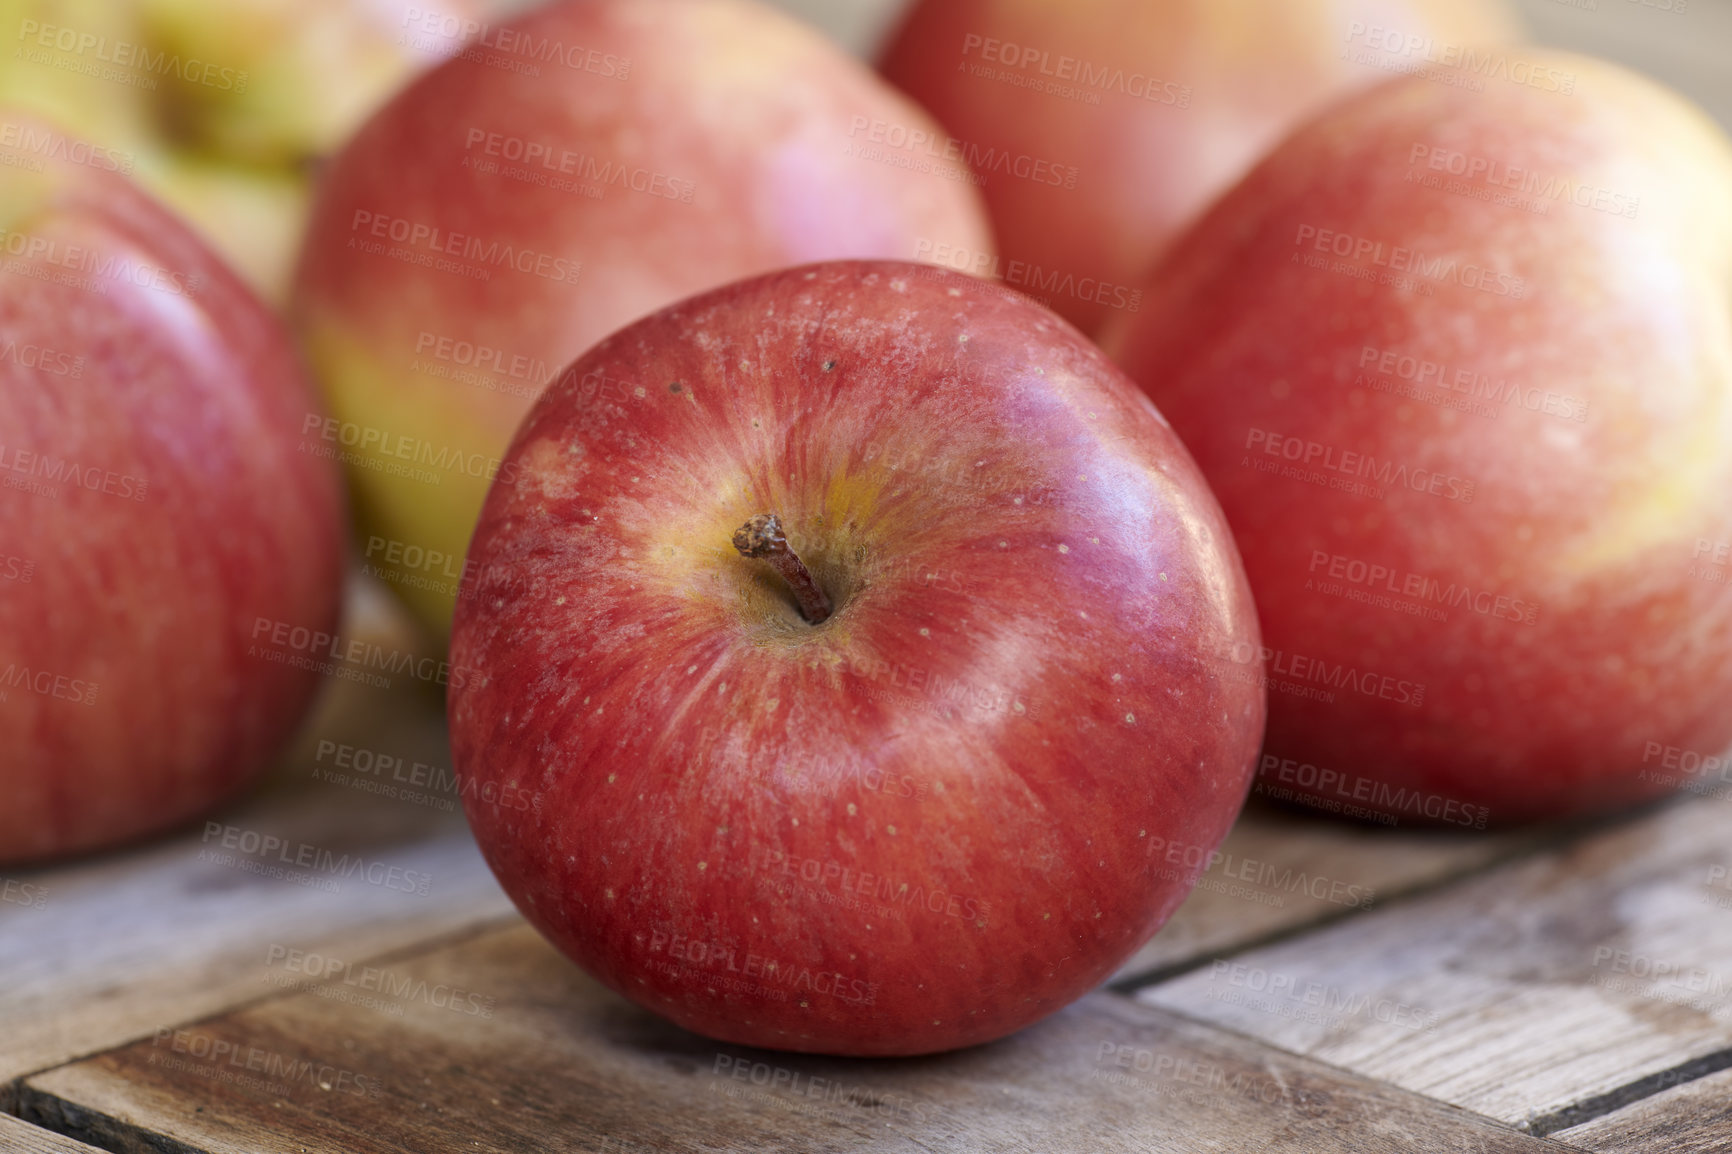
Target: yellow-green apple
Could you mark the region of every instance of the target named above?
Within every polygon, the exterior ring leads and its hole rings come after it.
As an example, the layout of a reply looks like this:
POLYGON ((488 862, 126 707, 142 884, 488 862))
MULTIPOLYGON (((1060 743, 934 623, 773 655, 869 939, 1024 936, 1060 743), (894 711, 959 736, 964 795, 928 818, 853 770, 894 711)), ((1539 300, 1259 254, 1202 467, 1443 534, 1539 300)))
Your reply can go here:
POLYGON ((1180 241, 1150 277, 1143 314, 1109 329, 1106 342, 1166 414, 1198 460, 1232 522, 1256 595, 1270 660, 1271 720, 1258 790, 1336 808, 1471 825, 1625 806, 1677 783, 1661 761, 1715 756, 1732 738, 1732 590, 1727 583, 1732 523, 1732 147, 1704 115, 1653 83, 1591 59, 1536 53, 1518 80, 1489 78, 1483 92, 1415 77, 1392 82, 1325 113, 1282 144, 1180 241))
POLYGON ((336 148, 408 75, 463 48, 465 36, 478 35, 491 0, 0 0, 0 101, 33 111, 82 137, 126 155, 138 181, 182 214, 272 301, 283 298, 308 203, 309 169, 336 148))
POLYGON ((234 162, 269 167, 298 166, 330 154, 414 73, 462 50, 468 38, 481 35, 488 10, 500 7, 500 0, 135 0, 154 49, 191 61, 207 61, 234 72, 234 84, 194 67, 164 70, 158 98, 164 117, 187 145, 234 162))
POLYGON ((344 534, 338 472, 326 457, 301 451, 300 436, 317 404, 282 325, 187 229, 112 169, 113 155, 7 110, 0 117, 28 128, 37 149, 0 148, 0 594, 0 861, 32 860, 109 846, 184 821, 243 787, 289 735, 316 688, 314 673, 248 654, 261 628, 334 632, 344 534))
POLYGON ((471 800, 467 813, 487 861, 526 917, 571 958, 619 993, 693 1030, 733 1043, 856 1055, 921 1054, 993 1039, 1043 1017, 1094 987, 1156 930, 1182 899, 1239 810, 1265 717, 1262 686, 1214 654, 1258 635, 1254 612, 1226 524, 1194 465, 1155 408, 1080 334, 1036 303, 993 283, 907 262, 835 262, 775 272, 681 302, 608 337, 559 375, 518 430, 476 530, 456 617, 451 660, 469 673, 448 695, 455 766, 498 798, 540 792, 538 809, 471 800))
POLYGON ((909 146, 942 138, 925 114, 808 28, 748 0, 566 0, 489 31, 467 52, 423 77, 372 119, 335 160, 323 183, 297 280, 291 313, 332 406, 332 443, 347 453, 366 558, 442 636, 448 631, 455 583, 413 567, 383 564, 394 550, 438 559, 436 568, 458 571, 486 490, 513 430, 552 373, 619 325, 691 293, 788 264, 843 257, 908 257, 922 242, 982 250, 991 242, 967 168, 909 146))
POLYGON ((921 0, 910 9, 882 55, 882 72, 937 116, 978 169, 1004 259, 960 250, 940 255, 955 267, 997 275, 1044 301, 1091 335, 1114 313, 1139 309, 1139 280, 1164 244, 1301 119, 1355 86, 1415 67, 1464 72, 1468 46, 1513 38, 1517 29, 1502 0, 921 0), (1039 179, 1038 162, 1064 179, 1039 179))

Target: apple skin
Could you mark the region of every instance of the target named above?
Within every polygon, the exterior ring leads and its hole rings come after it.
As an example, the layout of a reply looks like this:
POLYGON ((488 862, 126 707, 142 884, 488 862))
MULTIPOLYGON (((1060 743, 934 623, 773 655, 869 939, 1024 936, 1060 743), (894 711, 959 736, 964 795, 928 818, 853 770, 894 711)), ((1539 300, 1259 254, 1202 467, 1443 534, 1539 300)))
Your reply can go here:
POLYGON ((995 272, 1033 294, 1092 336, 1112 314, 1140 308, 1133 291, 1164 245, 1301 120, 1350 90, 1390 75, 1381 68, 1343 57, 1361 52, 1387 63, 1410 64, 1410 55, 1369 46, 1374 29, 1432 39, 1433 49, 1514 39, 1518 24, 1500 0, 922 0, 910 8, 881 55, 880 70, 972 148, 1040 158, 1075 172, 1074 184, 986 173, 983 188, 1004 260, 994 262, 988 254, 939 254, 966 271, 995 272), (971 72, 982 66, 1027 81, 1049 81, 1100 96, 1097 104, 971 72), (1153 79, 1151 88, 1127 79, 1124 90, 1077 83, 1084 65, 1153 79), (1025 67, 1005 67, 988 40, 1017 45, 1016 60, 1035 52, 1025 67))
POLYGON ((291 734, 318 685, 315 673, 248 655, 258 619, 334 633, 345 535, 339 477, 330 461, 298 451, 300 428, 318 406, 281 324, 187 229, 117 173, 49 160, 37 173, 12 164, 0 169, 0 208, 9 256, 0 280, 0 779, 0 863, 38 860, 111 846, 184 822, 244 787, 291 734))
POLYGON ((194 72, 164 76, 164 118, 178 120, 178 139, 191 150, 220 156, 234 163, 269 168, 296 166, 330 155, 411 76, 459 51, 466 31, 473 36, 503 0, 188 0, 133 0, 153 48, 192 59, 219 63, 245 79, 230 85, 194 72))
POLYGON ((456 618, 448 705, 456 770, 478 781, 467 812, 486 860, 525 916, 561 950, 618 993, 694 1031, 731 1042, 844 1055, 938 1052, 1006 1035, 1093 989, 1165 921, 1239 811, 1263 727, 1263 690, 1209 656, 1233 638, 1256 636, 1254 612, 1222 517, 1196 470, 1156 410, 1076 331, 1020 294, 962 275, 902 262, 838 262, 782 271, 684 301, 608 337, 558 377, 513 440, 509 483, 495 483, 476 533, 456 618), (838 608, 821 626, 807 625, 766 563, 736 556, 730 534, 761 512, 773 512, 838 608))
POLYGON ((1732 742, 1732 602, 1723 543, 1732 540, 1732 281, 1732 148, 1706 117, 1654 83, 1588 58, 1534 53, 1534 66, 1571 80, 1572 93, 1497 82, 1481 94, 1416 79, 1395 82, 1333 109, 1287 140, 1208 215, 1151 275, 1145 312, 1109 330, 1104 342, 1167 415, 1202 467, 1233 526, 1255 594, 1272 659, 1269 735, 1256 792, 1376 810, 1401 819, 1479 825, 1626 807, 1689 779, 1667 769, 1685 749, 1710 758, 1732 742), (1379 673, 1424 688, 1420 701, 1399 702, 1400 690, 1336 692, 1332 704, 1297 696, 1279 683, 1319 687, 1317 662, 1379 673), (1379 500, 1328 486, 1361 482, 1349 451, 1411 473, 1379 500), (1290 444, 1313 456, 1310 478, 1282 476, 1290 444))
POLYGON ((12 47, 0 61, 0 103, 17 106, 123 155, 135 180, 178 212, 271 304, 284 302, 310 197, 310 170, 337 148, 409 76, 460 49, 460 39, 440 33, 439 17, 449 17, 451 30, 482 23, 494 0, 0 0, 0 26, 13 33, 12 47), (128 82, 87 71, 103 68, 128 82))
MULTIPOLYGON (((845 257, 909 258, 922 239, 990 248, 983 209, 962 165, 933 175, 853 154, 875 121, 942 135, 927 116, 813 31, 767 8, 740 0, 566 0, 492 34, 491 44, 581 46, 584 68, 545 66, 534 76, 469 59, 448 61, 393 100, 335 159, 318 199, 291 312, 343 432, 374 431, 385 443, 347 446, 361 458, 349 471, 366 542, 397 542, 461 560, 489 483, 515 427, 551 374, 618 326, 692 293, 790 264, 845 257), (438 243, 510 246, 542 264, 529 272, 483 264, 486 281, 390 257, 393 241, 370 230, 400 220, 438 230, 438 243), (459 365, 463 349, 494 350, 499 371, 459 365), (605 168, 643 176, 641 191, 605 182, 605 168), (558 185, 585 183, 585 158, 598 200, 558 185), (510 155, 533 144, 549 151, 515 166, 510 155)), ((442 638, 449 631, 453 587, 382 567, 380 571, 442 638)), ((429 259, 428 241, 395 246, 429 259)))

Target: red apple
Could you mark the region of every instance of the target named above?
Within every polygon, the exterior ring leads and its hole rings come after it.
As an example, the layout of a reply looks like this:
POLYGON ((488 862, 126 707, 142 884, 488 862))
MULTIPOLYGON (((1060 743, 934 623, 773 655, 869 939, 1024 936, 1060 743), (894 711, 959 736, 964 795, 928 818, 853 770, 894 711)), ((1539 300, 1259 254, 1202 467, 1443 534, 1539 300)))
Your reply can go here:
POLYGON ((899 262, 840 262, 777 272, 677 304, 606 339, 560 375, 520 429, 479 524, 457 613, 451 661, 469 672, 448 694, 456 771, 483 783, 467 811, 485 857, 524 915, 558 947, 617 992, 695 1031, 736 1043, 854 1055, 929 1053, 1000 1037, 1050 1013, 1099 984, 1171 914, 1239 810, 1263 725, 1263 690, 1211 656, 1257 628, 1224 521, 1186 453, 1153 407, 1079 333, 1018 293, 953 273, 899 262), (740 555, 744 525, 770 514, 834 612, 816 625, 803 615, 779 566, 740 555), (539 808, 511 804, 537 791, 539 808))
POLYGON ((281 326, 258 300, 180 224, 109 167, 109 154, 9 113, 43 149, 8 151, 0 175, 5 263, 0 275, 0 797, 0 862, 38 859, 111 845, 195 816, 246 784, 292 731, 316 687, 313 673, 248 655, 259 621, 331 632, 339 602, 343 532, 339 483, 328 461, 299 451, 299 432, 315 402, 281 326))
POLYGON ((989 246, 983 211, 966 167, 907 148, 911 134, 927 142, 943 135, 924 113, 805 26, 748 0, 565 0, 507 24, 486 27, 462 55, 420 80, 377 115, 336 159, 319 198, 296 290, 293 314, 333 407, 331 444, 348 452, 367 559, 441 635, 449 628, 454 583, 387 560, 394 551, 460 563, 486 491, 512 432, 552 373, 618 326, 694 292, 789 264, 839 257, 908 257, 921 244, 989 246))
POLYGON ((1258 792, 1407 818, 1473 825, 1619 807, 1665 791, 1732 741, 1732 597, 1732 278, 1732 147, 1702 114, 1655 84, 1589 58, 1535 54, 1525 83, 1493 82, 1482 93, 1421 78, 1399 80, 1332 110, 1288 140, 1210 213, 1150 277, 1146 310, 1107 339, 1195 454, 1232 523, 1257 599, 1270 660, 1270 727, 1258 792))
POLYGON ((962 250, 931 254, 954 267, 992 274, 1035 295, 1091 335, 1114 313, 1138 310, 1140 278, 1165 244, 1297 122, 1354 87, 1418 66, 1468 74, 1497 66, 1466 57, 1466 46, 1512 38, 1516 27, 1502 0, 955 0, 922 0, 911 8, 882 57, 883 73, 928 108, 957 137, 959 150, 979 168, 1004 260, 962 250))

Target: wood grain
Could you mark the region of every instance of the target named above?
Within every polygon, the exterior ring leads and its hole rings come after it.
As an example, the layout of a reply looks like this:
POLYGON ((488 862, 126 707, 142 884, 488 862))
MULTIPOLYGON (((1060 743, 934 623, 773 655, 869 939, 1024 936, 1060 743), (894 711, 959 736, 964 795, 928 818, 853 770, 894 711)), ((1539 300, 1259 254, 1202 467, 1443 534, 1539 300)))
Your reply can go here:
MULTIPOLYGON (((1310 926, 1367 912, 1407 893, 1448 880, 1535 847, 1557 833, 1542 827, 1510 832, 1460 832, 1418 829, 1389 829, 1328 820, 1266 806, 1252 800, 1213 857, 1214 863, 1174 916, 1115 976, 1113 985, 1123 990, 1199 964, 1217 955, 1310 926)), ((1177 846, 1166 852, 1175 867, 1202 853, 1198 848, 1177 846)))
POLYGON ((1724 1071, 1680 1084, 1587 1123, 1556 1132, 1559 1139, 1584 1149, 1609 1154, 1724 1154, 1732 1149, 1732 1071, 1724 1071))
POLYGON ((228 1154, 268 1148, 349 1154, 494 1150, 630 1151, 1085 1150, 1102 1152, 1543 1151, 1553 1145, 1110 994, 1096 994, 1009 1040, 953 1054, 895 1061, 842 1060, 759 1051, 709 1042, 641 1011, 582 975, 521 924, 398 963, 393 975, 406 983, 457 984, 492 1000, 490 1016, 459 1013, 413 996, 401 1016, 351 1008, 305 991, 31 1078, 22 1087, 23 1115, 116 1149, 184 1148, 228 1154))
MULTIPOLYGON (((166 840, 48 870, 9 873, 11 895, 31 900, 0 902, 0 1085, 26 1074, 275 992, 291 947, 355 961, 508 916, 512 910, 473 845, 455 796, 424 787, 388 796, 394 765, 338 783, 340 750, 364 749, 400 759, 405 779, 417 764, 449 767, 437 701, 418 683, 386 690, 336 680, 311 722, 261 790, 213 817, 218 834, 202 820, 166 840), (268 835, 281 839, 282 849, 245 853, 239 842, 268 835), (299 865, 301 846, 311 847, 305 868, 299 865)), ((347 634, 392 645, 414 645, 390 622, 364 619, 347 634)))
POLYGON ((0 1149, 10 1154, 101 1154, 98 1149, 51 1131, 28 1124, 0 1113, 0 1149))
POLYGON ((1634 821, 1427 896, 1209 966, 1138 993, 1139 999, 1209 1020, 1277 1045, 1510 1123, 1531 1125, 1565 1117, 1570 1108, 1732 1046, 1732 892, 1722 880, 1732 862, 1732 809, 1722 800, 1693 800, 1665 806, 1634 821))
MULTIPOLYGON (((222 829, 214 839, 203 821, 176 837, 93 860, 11 877, 13 901, 0 903, 0 969, 9 979, 0 993, 0 1082, 243 1003, 299 979, 291 951, 316 954, 321 961, 356 963, 507 915, 511 910, 474 850, 455 797, 423 780, 450 767, 436 694, 413 682, 386 690, 336 679, 317 715, 264 787, 214 819, 222 829), (337 893, 246 870, 279 867, 281 853, 252 855, 225 850, 221 841, 233 831, 365 859, 430 879, 426 895, 345 880, 337 893)), ((1397 892, 1484 864, 1520 844, 1520 838, 1369 831, 1253 806, 1231 834, 1213 870, 1164 930, 1121 971, 1120 978, 1192 966, 1210 955, 1372 906, 1397 892)), ((348 633, 389 648, 416 646, 398 611, 365 584, 356 585, 348 633)), ((300 882, 329 882, 315 871, 287 869, 300 882)))

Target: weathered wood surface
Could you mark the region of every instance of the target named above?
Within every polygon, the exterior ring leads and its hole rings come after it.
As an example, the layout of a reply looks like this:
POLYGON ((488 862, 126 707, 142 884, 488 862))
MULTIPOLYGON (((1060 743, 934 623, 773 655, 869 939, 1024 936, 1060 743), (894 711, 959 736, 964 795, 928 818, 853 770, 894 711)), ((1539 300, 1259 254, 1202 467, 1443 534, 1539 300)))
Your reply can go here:
MULTIPOLYGON (((1558 1139, 1587 1150, 1612 1154, 1724 1154, 1732 1149, 1732 1072, 1724 1070, 1667 1088, 1590 1122, 1557 1132, 1558 1139)), ((1732 1053, 1724 1055, 1724 1064, 1732 1064, 1732 1053)))
MULTIPOLYGON (((1204 962, 1212 957, 1309 926, 1370 911, 1401 895, 1454 878, 1543 843, 1558 832, 1541 828, 1512 832, 1473 832, 1373 827, 1329 820, 1261 805, 1253 800, 1213 856, 1214 863, 1170 921, 1117 973, 1113 984, 1122 988, 1204 962)), ((1175 869, 1203 852, 1195 847, 1174 846, 1166 853, 1175 869)))
POLYGON ((1281 1047, 1511 1123, 1528 1123, 1543 1131, 1575 1121, 1570 1108, 1732 1047, 1732 805, 1713 797, 1678 803, 1528 860, 1508 864, 1444 890, 1206 967, 1137 993, 1140 1000, 1208 1020, 1281 1047))
POLYGON ((680 1030, 614 996, 567 963, 526 926, 517 925, 392 964, 387 1008, 356 1007, 305 990, 29 1079, 21 1090, 23 1116, 116 1149, 183 1148, 229 1154, 266 1149, 361 1154, 407 1151, 845 1151, 862 1150, 1184 1152, 1544 1151, 1550 1143, 1109 994, 1097 994, 1009 1040, 945 1056, 899 1061, 854 1061, 760 1051, 715 1043, 680 1030), (412 991, 462 987, 459 1010, 412 991))
MULTIPOLYGON (((510 917, 453 811, 320 780, 317 737, 448 769, 433 696, 414 683, 385 692, 344 683, 267 787, 218 820, 433 875, 425 897, 354 883, 334 895, 197 859, 204 830, 86 864, 0 878, 0 1102, 117 1150, 952 1149, 1033 1150, 1558 1150, 1361 1077, 1381 1078, 1540 1128, 1580 1149, 1636 1154, 1732 1152, 1732 1074, 1726 1002, 1732 887, 1732 806, 1673 813, 1457 884, 1447 883, 1533 845, 1457 837, 1429 842, 1250 810, 1210 878, 1120 978, 1202 969, 1148 990, 1149 1007, 1101 993, 1016 1039, 960 1055, 902 1063, 844 1063, 711 1046, 627 1007, 572 970, 510 917), (315 1061, 311 1080, 237 1082, 248 1070, 175 1052, 175 1031, 261 1046, 270 1059, 315 1061), (445 978, 446 1004, 368 989, 367 969, 445 978), (1288 868, 1377 892, 1370 908, 1279 884, 1288 868), (343 967, 330 984, 289 996, 291 954, 343 967), (1303 986, 1268 1013, 1246 1005, 1255 971, 1303 986), (1171 1006, 1360 1072, 1342 1072, 1170 1014, 1171 1006), (489 1018, 449 1009, 452 986, 479 999, 489 1018), (1220 972, 1208 960, 1269 941, 1220 972)), ((1685 90, 1732 125, 1731 4, 1516 1, 1539 39, 1621 58, 1685 90)), ((779 0, 867 51, 902 0, 779 0)), ((0 1114, 0 1149, 60 1154, 94 1148, 0 1114)))
MULTIPOLYGON (((1325 1091, 1352 1110, 1312 1112, 1313 1100, 1253 1071, 1339 1080, 1342 1075, 1147 1011, 1104 993, 1039 1031, 973 1054, 900 1065, 798 1059, 710 1046, 692 1067, 693 1048, 709 1045, 626 1007, 568 967, 514 918, 468 837, 455 796, 429 778, 450 766, 434 693, 414 682, 385 689, 338 681, 313 722, 261 791, 181 836, 87 863, 17 877, 0 916, 0 1106, 110 1148, 250 1149, 291 1139, 312 1149, 434 1149, 432 1132, 383 1130, 367 1104, 410 1097, 446 1130, 438 1102, 465 1094, 475 1043, 506 1076, 488 1093, 513 1103, 521 1064, 506 1053, 551 1044, 547 1065, 587 1071, 572 1084, 538 1085, 544 1066, 528 1066, 537 1101, 565 1101, 557 1110, 511 1110, 533 1124, 487 1122, 469 1141, 510 1149, 545 1133, 577 1134, 550 1149, 697 1149, 716 1123, 732 1148, 853 1148, 1044 1148, 1069 1143, 1107 1149, 1086 1117, 1124 1118, 1125 1149, 1354 1149, 1318 1137, 1331 1125, 1407 1142, 1438 1120, 1383 1079, 1487 1112, 1487 1103, 1366 1060, 1360 1028, 1377 1025, 1377 1008, 1348 1015, 1313 1054, 1363 1073, 1325 1091), (226 1040, 263 1062, 336 1078, 330 1090, 176 1052, 177 1041, 199 1047, 226 1040), (268 854, 244 852, 249 834, 389 871, 381 883, 268 854), (736 1068, 833 1087, 816 1102, 729 1081, 736 1068), (430 966, 438 977, 394 996, 366 974, 400 976, 430 966), (358 1108, 327 1117, 319 1104, 358 1087, 377 1092, 358 1108), (522 985, 542 992, 523 1021, 496 1023, 522 985), (421 1083, 406 1076, 403 1055, 428 1054, 421 1083), (1137 1093, 1158 1105, 1158 1122, 1137 1119, 1137 1093), (1056 1112, 1051 1128, 1035 1128, 1031 1103, 1056 1112), (532 981, 513 970, 514 954, 533 960, 532 981), (982 1082, 1022 1104, 1006 1111, 982 1082), (338 974, 299 998, 284 992, 338 974), (622 1062, 639 1081, 609 1079, 622 1062), (548 1036, 547 1014, 570 1028, 548 1036), (1090 1059, 1079 1020, 1099 1047, 1090 1059), (630 1019, 629 1037, 608 1031, 630 1019)), ((1550 882, 1517 888, 1545 939, 1619 886, 1651 884, 1640 863, 1660 855, 1665 879, 1685 860, 1708 882, 1716 859, 1690 850, 1728 845, 1704 820, 1671 810, 1583 844, 1615 840, 1623 849, 1541 851, 1567 831, 1488 835, 1362 828, 1252 805, 1232 833, 1202 886, 1120 976, 1200 971, 1155 987, 1149 999, 1305 1050, 1281 1030, 1259 1029, 1176 993, 1213 980, 1211 958, 1275 940, 1243 962, 1329 942, 1444 904, 1457 950, 1524 950, 1524 938, 1506 929, 1488 946, 1482 915, 1512 872, 1539 870, 1550 882), (1405 893, 1447 887, 1402 909, 1382 909, 1405 893)), ((1572 1081, 1579 1069, 1552 1069, 1569 1102, 1583 1102, 1701 1055, 1654 1029, 1603 1039, 1604 1083, 1572 1081)), ((1495 1044, 1506 1065, 1526 1066, 1529 1055, 1495 1024, 1476 1032, 1459 1023, 1462 1053, 1439 1066, 1425 1052, 1412 1057, 1421 1072, 1457 1064, 1497 1087, 1510 1081, 1472 1047, 1495 1044)), ((1392 988, 1423 990, 1443 972, 1473 973, 1442 949, 1387 971, 1392 988)), ((1535 1143, 1481 1122, 1460 1121, 1463 1141, 1535 1143)), ((1505 1010, 1496 983, 1459 1003, 1505 1010)), ((1688 916, 1670 927, 1684 939, 1701 932, 1688 916)), ((386 644, 414 643, 376 620, 386 644)), ((1568 1126, 1567 1104, 1540 1120, 1568 1126)), ((1378 1044, 1398 1057, 1407 1038, 1378 1044)))
MULTIPOLYGON (((178 836, 87 861, 0 879, 0 1083, 272 993, 285 978, 279 953, 306 948, 342 959, 362 959, 507 916, 512 910, 475 848, 453 790, 434 787, 430 765, 449 770, 437 701, 418 683, 380 688, 339 680, 265 785, 225 811, 193 824, 178 836), (366 775, 352 769, 357 749, 397 759, 366 775), (267 835, 281 844, 266 851, 267 835)), ((365 598, 355 629, 387 645, 414 644, 386 620, 370 619, 365 598)))
MULTIPOLYGON (((422 685, 395 686, 389 691, 339 681, 316 719, 264 788, 207 826, 201 822, 176 839, 25 878, 42 904, 1 910, 0 949, 0 1082, 134 1042, 128 1053, 174 1059, 175 1030, 206 1031, 194 1022, 311 982, 320 971, 340 974, 308 995, 329 1020, 301 1038, 302 1050, 264 1048, 268 1054, 312 1057, 334 1039, 338 1057, 384 1045, 377 1036, 432 1013, 434 1024, 467 1036, 479 1019, 426 1001, 462 989, 461 1005, 493 1007, 512 984, 485 989, 491 970, 463 973, 448 969, 470 954, 437 949, 438 943, 509 917, 509 907, 474 850, 451 793, 430 788, 425 768, 450 766, 435 699, 422 685), (427 890, 284 868, 301 882, 339 881, 336 893, 252 870, 278 860, 222 846, 252 832, 393 868, 399 881, 428 880, 427 890), (429 951, 447 968, 439 994, 390 998, 354 974, 390 972, 429 951), (385 768, 357 769, 363 750, 385 768)), ((1381 906, 1400 893, 1435 884, 1531 848, 1549 834, 1473 835, 1368 829, 1252 806, 1230 836, 1204 884, 1123 973, 1171 972, 1246 946, 1381 906)), ((111 1054, 53 1072, 74 1080, 67 1095, 21 1092, 42 1121, 115 1147, 127 1146, 132 1122, 150 1116, 127 1106, 114 1113, 80 1097, 92 1072, 120 1059, 111 1054)), ((212 1094, 246 1095, 250 1083, 221 1080, 247 1071, 192 1063, 154 1089, 146 1077, 141 1090, 161 1115, 212 1115, 212 1094)), ((1009 1141, 1022 1124, 1012 1119, 970 1115, 962 1141, 1009 1141)), ((594 1000, 610 997, 573 972, 523 929, 521 946, 594 1000)), ((1201 1115, 1141 1137, 1180 1149, 1201 1115)), ((746 1098, 738 1111, 775 1131, 781 1107, 746 1098)), ((872 1121, 851 1105, 825 1125, 873 1135, 872 1121)), ((1165 1076, 1148 1083, 1158 1101, 1197 1090, 1168 1084, 1181 1054, 1174 1050, 1165 1076)), ((1069 1078, 1124 1091, 1093 1066, 1069 1078)), ((351 1078, 379 1078, 325 1056, 319 1060, 351 1078)), ((1023 1055, 1010 1064, 1034 1077, 1042 1059, 1023 1055)), ((652 1095, 629 1110, 678 1108, 652 1095)), ((1119 1001, 1103 994, 1087 1013, 1105 1013, 1119 1001)), ((1161 1050, 1140 1044, 1133 1056, 1153 1063, 1161 1050)), ((575 1052, 588 1042, 574 1033, 560 1040, 575 1052)), ((1061 1128, 1049 1140, 1089 1140, 1061 1128)), ((811 1137, 790 1129, 791 1150, 811 1137)), ((386 629, 391 644, 411 643, 386 629)))
MULTIPOLYGON (((223 829, 215 834, 201 821, 176 837, 84 863, 9 877, 11 898, 0 910, 0 1082, 264 995, 295 976, 283 970, 288 950, 308 950, 342 962, 359 961, 507 914, 510 908, 475 853, 453 794, 428 780, 450 766, 435 697, 418 684, 378 688, 337 680, 314 720, 263 788, 213 820, 223 829), (293 848, 249 855, 222 844, 257 834, 398 870, 385 886, 283 865, 293 848), (406 892, 410 878, 428 881, 426 894, 406 892), (262 868, 295 875, 292 880, 249 871, 262 868)), ((1234 830, 1204 884, 1120 975, 1173 969, 1274 935, 1372 906, 1400 891, 1476 867, 1518 846, 1522 839, 1365 830, 1253 806, 1234 830)), ((385 607, 361 597, 358 627, 388 645, 413 645, 385 607)))
POLYGON ((100 1154, 98 1149, 56 1133, 27 1124, 4 1114, 0 1114, 0 1149, 10 1154, 100 1154))
MULTIPOLYGON (((506 916, 511 912, 472 845, 456 798, 427 779, 450 765, 435 695, 416 683, 382 689, 337 680, 312 723, 264 786, 230 809, 171 838, 90 861, 13 877, 12 898, 0 911, 0 1084, 261 998, 304 980, 309 967, 369 963, 506 916), (328 861, 351 858, 395 872, 382 885, 282 863, 304 844, 328 861), (248 854, 240 847, 253 837, 275 837, 288 849, 248 854)), ((1375 904, 1396 892, 1478 866, 1519 845, 1521 840, 1373 831, 1253 807, 1231 835, 1211 876, 1124 973, 1168 970, 1375 904)), ((362 589, 352 629, 392 647, 414 645, 391 610, 362 589)))

